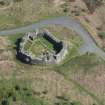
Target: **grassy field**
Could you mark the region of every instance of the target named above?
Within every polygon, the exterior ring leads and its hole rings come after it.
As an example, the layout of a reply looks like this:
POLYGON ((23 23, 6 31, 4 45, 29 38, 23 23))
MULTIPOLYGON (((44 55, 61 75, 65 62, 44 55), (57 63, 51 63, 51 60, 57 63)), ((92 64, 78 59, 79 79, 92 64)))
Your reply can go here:
POLYGON ((73 3, 73 0, 29 0, 31 1, 27 0, 8 0, 9 2, 13 1, 11 6, 10 4, 10 6, 4 5, 5 9, 1 9, 2 7, 1 5, 0 8, 0 30, 12 28, 18 27, 30 24, 34 22, 40 21, 40 20, 54 17, 63 16, 71 16, 75 17, 75 16, 77 17, 83 15, 81 14, 85 15, 83 13, 87 11, 86 7, 83 2, 83 1, 79 0, 81 1, 74 1, 73 3))
POLYGON ((103 84, 98 87, 93 88, 95 87, 93 86, 100 84, 101 81, 103 81, 104 75, 102 76, 103 71, 104 73, 104 68, 103 66, 105 62, 100 59, 101 58, 96 57, 96 55, 92 54, 88 54, 80 56, 79 56, 69 60, 61 66, 55 67, 57 71, 58 72, 66 76, 64 77, 69 79, 78 85, 79 82, 79 84, 83 85, 78 87, 80 87, 80 92, 82 89, 82 91, 84 90, 83 87, 81 87, 84 86, 86 90, 85 91, 91 95, 98 103, 100 105, 104 105, 104 99, 105 95, 104 97, 103 93, 98 93, 105 90, 104 87, 104 85, 103 84), (100 73, 102 77, 100 79, 98 78, 100 75, 100 73), (96 83, 95 81, 97 80, 98 82, 96 83), (94 78, 97 77, 97 79, 94 78), (101 88, 101 89, 99 88, 100 86, 101 88))
POLYGON ((45 49, 49 49, 47 50, 51 51, 53 50, 53 44, 52 44, 47 40, 44 38, 40 38, 39 40, 42 45, 48 48, 45 49))
MULTIPOLYGON (((42 105, 42 103, 46 105, 104 105, 105 103, 105 62, 93 54, 87 54, 80 56, 78 53, 77 48, 79 48, 82 43, 82 39, 72 30, 68 30, 68 29, 62 26, 58 25, 49 25, 51 26, 43 27, 47 29, 57 37, 62 40, 66 40, 70 46, 71 48, 69 53, 66 57, 66 58, 61 64, 57 65, 52 65, 46 66, 44 65, 36 66, 24 64, 16 59, 16 55, 15 57, 16 51, 16 47, 15 43, 17 39, 21 37, 25 34, 10 35, 12 36, 6 37, 0 37, 0 104, 3 105, 4 102, 11 105, 33 105, 33 103, 36 105, 42 105), (17 85, 19 90, 18 92, 17 90, 17 85), (12 94, 12 96, 7 96, 12 94)), ((51 17, 71 14, 70 11, 68 13, 68 9, 72 8, 68 4, 68 0, 62 5, 57 5, 61 3, 61 2, 57 3, 56 0, 19 0, 21 2, 17 2, 18 0, 15 0, 15 2, 11 8, 3 10, 0 10, 0 30, 8 28, 17 27, 39 21, 39 20, 51 17)), ((74 10, 71 11, 73 14, 78 15, 79 11, 78 7, 74 7, 74 10), (76 14, 74 13, 75 11, 76 9, 76 14)), ((49 46, 50 49, 53 46, 49 46)), ((32 49, 32 51, 34 46, 33 44, 32 49)), ((80 5, 79 3, 76 4, 80 5)))
POLYGON ((44 47, 43 46, 38 40, 37 42, 37 38, 35 42, 33 42, 33 43, 30 47, 28 51, 31 52, 36 56, 38 56, 42 54, 42 51, 46 48, 44 47))
MULTIPOLYGON (((6 103, 12 105, 20 105, 18 104, 27 105, 33 105, 34 102, 35 104, 36 105, 42 105, 42 103, 46 105, 100 105, 104 105, 105 103, 105 67, 105 62, 103 61, 95 55, 93 54, 88 54, 80 56, 77 51, 77 47, 78 49, 82 43, 82 39, 72 30, 68 30, 68 29, 62 26, 58 25, 49 25, 51 26, 43 27, 47 29, 57 37, 68 42, 72 48, 70 50, 69 54, 67 55, 65 60, 59 65, 46 66, 42 65, 38 66, 27 65, 17 60, 15 55, 16 53, 16 47, 15 43, 17 39, 24 35, 25 34, 10 35, 12 36, 6 37, 1 37, 0 40, 0 104, 3 105, 2 103, 6 103), (17 85, 21 88, 17 92, 17 85), (11 94, 12 92, 12 96, 7 96, 11 94)), ((41 20, 47 18, 55 17, 56 16, 71 15, 71 13, 74 15, 78 16, 82 13, 84 13, 80 11, 84 11, 86 12, 83 5, 80 1, 69 5, 69 0, 65 0, 63 3, 64 0, 13 0, 13 5, 7 9, 3 9, 5 10, 0 9, 0 30, 17 27, 30 24, 41 20)), ((33 44, 32 49, 33 51, 34 47, 34 45, 33 44)), ((52 48, 52 46, 48 46, 48 48, 52 48)), ((94 19, 96 24, 96 19, 92 18, 93 19, 94 19)))
POLYGON ((63 3, 63 5, 62 3, 62 7, 58 5, 56 7, 56 2, 55 2, 51 0, 29 0, 31 1, 27 0, 13 0, 13 5, 9 8, 1 10, 3 9, 0 9, 0 28, 1 30, 4 29, 18 27, 20 26, 29 24, 33 22, 37 22, 38 21, 46 18, 58 16, 63 15, 67 12, 62 11, 67 7, 65 6, 63 6, 64 5, 68 3, 68 0, 63 3))
POLYGON ((13 104, 18 105, 18 104, 27 105, 43 105, 41 104, 46 105, 48 105, 48 103, 43 101, 39 98, 35 98, 33 90, 31 88, 29 83, 27 82, 29 81, 21 80, 22 81, 14 79, 7 80, 3 79, 5 80, 1 80, 0 83, 0 105, 15 105, 13 104))
MULTIPOLYGON (((17 39, 24 35, 24 34, 11 35, 11 36, 6 37, 2 37, 1 44, 3 39, 5 43, 6 42, 9 42, 2 48, 6 48, 3 51, 3 56, 1 52, 0 54, 0 58, 2 56, 3 58, 7 57, 7 59, 4 59, 0 60, 0 80, 4 80, 7 79, 9 84, 5 85, 6 81, 2 85, 2 81, 0 82, 2 86, 4 85, 4 87, 8 87, 7 85, 10 85, 12 89, 15 84, 11 86, 9 81, 12 78, 15 81, 20 81, 24 80, 28 83, 29 88, 25 85, 32 94, 34 93, 35 94, 31 96, 32 100, 31 102, 27 100, 26 105, 31 105, 27 103, 29 102, 30 103, 36 100, 37 99, 40 105, 40 101, 46 103, 44 104, 48 103, 48 105, 99 105, 104 105, 105 101, 104 100, 105 97, 104 92, 105 91, 104 84, 104 72, 105 74, 104 68, 105 63, 99 58, 95 56, 97 55, 92 54, 88 54, 80 56, 78 53, 77 48, 82 44, 82 40, 73 30, 69 30, 66 28, 58 25, 55 25, 51 26, 45 27, 50 30, 50 32, 54 34, 54 35, 62 40, 66 40, 72 47, 72 48, 69 53, 61 64, 57 65, 52 65, 46 66, 44 65, 36 66, 24 64, 17 60, 15 56, 15 43, 17 39), (11 57, 10 54, 8 56, 4 55, 7 50, 7 48, 10 53, 11 51, 11 57), (8 63, 6 62, 9 61, 8 63)), ((24 102, 24 97, 21 98, 21 92, 17 93, 16 91, 17 97, 17 99, 23 100, 21 101, 24 102)), ((25 96, 25 101, 28 97, 31 101, 30 96, 25 96)), ((26 94, 23 90, 22 92, 22 96, 26 94)), ((19 86, 24 87, 24 84, 21 86, 21 82, 17 82, 20 83, 20 85, 19 86)), ((11 102, 11 98, 7 100, 11 102)))

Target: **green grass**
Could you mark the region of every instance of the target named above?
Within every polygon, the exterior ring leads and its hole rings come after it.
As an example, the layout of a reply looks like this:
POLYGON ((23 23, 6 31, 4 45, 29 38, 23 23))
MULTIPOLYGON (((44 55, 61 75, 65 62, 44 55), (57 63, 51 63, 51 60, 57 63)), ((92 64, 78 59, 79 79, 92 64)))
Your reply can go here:
POLYGON ((49 105, 48 104, 44 102, 39 98, 35 98, 34 93, 33 95, 33 90, 31 89, 30 84, 28 81, 23 80, 19 81, 21 80, 16 80, 16 79, 14 80, 2 80, 0 81, 0 105, 14 105, 14 103, 22 102, 21 103, 21 104, 25 103, 25 105, 43 105, 41 104, 45 105, 49 105), (2 103, 4 103, 4 100, 6 104, 1 104, 2 103))
POLYGON ((24 50, 29 51, 29 50, 31 46, 34 42, 31 42, 29 41, 25 44, 24 49, 24 50))
POLYGON ((41 54, 42 54, 43 49, 45 49, 43 45, 41 44, 39 40, 35 39, 37 40, 34 40, 30 47, 28 51, 32 53, 36 56, 40 55, 41 54))
POLYGON ((67 73, 68 71, 73 72, 78 72, 78 69, 80 72, 80 70, 86 74, 87 73, 89 73, 96 72, 94 68, 95 67, 100 64, 103 63, 102 60, 97 57, 95 56, 97 55, 91 54, 86 54, 81 56, 77 53, 76 55, 76 50, 74 49, 72 49, 72 51, 68 56, 70 57, 66 57, 68 58, 64 61, 66 62, 63 62, 63 64, 59 66, 58 65, 58 69, 60 72, 67 73), (71 54, 73 55, 70 55, 71 54))
POLYGON ((11 45, 15 45, 15 44, 17 40, 18 39, 24 36, 24 33, 18 33, 20 34, 10 35, 6 37, 10 40, 11 44, 11 45))
POLYGON ((59 97, 59 102, 58 100, 57 105, 83 105, 79 102, 71 101, 67 99, 64 98, 66 97, 59 97))
POLYGON ((37 39, 36 39, 33 41, 28 41, 25 45, 24 49, 27 51, 32 53, 37 56, 38 55, 42 52, 43 49, 47 49, 48 51, 52 51, 53 49, 53 45, 48 41, 42 37, 41 37, 37 39))
POLYGON ((100 98, 95 95, 96 94, 92 92, 88 89, 80 84, 76 81, 71 78, 70 75, 70 74, 73 75, 73 73, 77 73, 78 74, 80 72, 85 74, 83 75, 88 74, 88 75, 90 74, 98 72, 96 71, 98 70, 93 68, 96 67, 98 65, 103 63, 104 62, 95 55, 93 54, 86 54, 81 56, 76 56, 71 59, 69 59, 61 65, 54 67, 55 71, 59 73, 65 77, 65 79, 67 79, 75 84, 75 87, 81 92, 85 92, 85 93, 90 95, 94 100, 97 104, 95 105, 103 105, 103 100, 102 102, 101 98, 100 98))
POLYGON ((105 39, 105 32, 102 32, 98 35, 103 39, 105 39))
POLYGON ((53 44, 52 44, 47 40, 45 38, 41 37, 39 40, 40 42, 46 46, 48 46, 46 47, 50 50, 53 50, 53 44))
POLYGON ((69 48, 68 51, 68 53, 62 63, 62 65, 64 65, 74 58, 78 56, 80 56, 76 47, 72 47, 74 48, 69 48))
MULTIPOLYGON (((15 56, 16 53, 16 43, 18 38, 18 39, 24 36, 24 33, 19 33, 14 35, 10 35, 5 37, 10 41, 10 44, 7 49, 12 51, 14 55, 15 56)), ((15 58, 15 57, 14 57, 15 58)), ((16 60, 16 59, 15 60, 16 60)))
POLYGON ((53 7, 55 6, 51 4, 53 4, 52 1, 41 0, 35 1, 37 0, 30 0, 32 1, 25 0, 25 1, 23 0, 23 2, 17 2, 13 4, 12 9, 10 8, 5 10, 1 10, 1 15, 0 13, 1 17, 0 21, 1 25, 0 23, 0 29, 8 29, 21 26, 27 25, 32 23, 35 22, 45 19, 59 16, 62 16, 66 14, 65 12, 62 11, 64 10, 58 11, 53 7), (18 8, 17 6, 18 4, 18 8))

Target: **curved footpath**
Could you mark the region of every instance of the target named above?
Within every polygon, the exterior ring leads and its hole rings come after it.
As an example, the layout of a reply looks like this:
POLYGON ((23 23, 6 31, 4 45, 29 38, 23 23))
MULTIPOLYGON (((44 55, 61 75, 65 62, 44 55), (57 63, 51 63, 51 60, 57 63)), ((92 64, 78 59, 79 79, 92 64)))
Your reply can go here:
POLYGON ((91 36, 88 32, 78 21, 73 19, 69 17, 55 17, 57 18, 46 19, 48 20, 43 20, 37 23, 35 23, 31 25, 25 26, 20 28, 12 29, 8 30, 0 31, 0 35, 13 35, 17 33, 28 32, 34 30, 38 28, 40 28, 47 25, 54 24, 59 24, 71 29, 72 29, 78 33, 82 38, 84 42, 80 49, 79 50, 80 54, 83 54, 87 52, 95 53, 96 55, 100 57, 104 60, 105 60, 105 52, 100 48, 99 48, 93 40, 91 36))

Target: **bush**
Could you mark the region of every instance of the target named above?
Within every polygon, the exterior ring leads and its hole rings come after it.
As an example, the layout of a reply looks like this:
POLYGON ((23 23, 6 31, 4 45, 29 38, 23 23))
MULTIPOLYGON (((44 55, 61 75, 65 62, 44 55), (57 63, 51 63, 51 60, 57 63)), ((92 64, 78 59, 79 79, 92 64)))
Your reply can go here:
POLYGON ((0 1, 0 5, 5 5, 5 2, 4 1, 0 1))
POLYGON ((2 100, 1 105, 9 105, 8 101, 6 100, 2 100))
POLYGON ((58 101, 58 102, 55 103, 55 105, 81 105, 81 103, 79 102, 71 101, 67 98, 66 98, 63 96, 56 96, 56 97, 58 101))
POLYGON ((104 39, 105 37, 105 32, 100 32, 102 33, 99 33, 100 38, 104 39))
POLYGON ((14 0, 14 2, 22 2, 24 0, 14 0))
POLYGON ((96 8, 101 5, 102 5, 103 1, 104 0, 84 0, 84 1, 86 4, 91 13, 93 13, 96 8))

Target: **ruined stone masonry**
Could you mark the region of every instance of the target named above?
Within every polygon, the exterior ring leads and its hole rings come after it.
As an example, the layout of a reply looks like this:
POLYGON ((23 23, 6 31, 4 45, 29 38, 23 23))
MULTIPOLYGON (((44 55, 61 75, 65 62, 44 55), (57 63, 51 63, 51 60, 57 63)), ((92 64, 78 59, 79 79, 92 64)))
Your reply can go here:
POLYGON ((25 33, 27 34, 23 37, 22 38, 18 43, 17 48, 17 58, 26 63, 31 64, 56 64, 63 60, 66 55, 68 51, 68 46, 66 42, 60 40, 54 36, 47 30, 46 30, 42 32, 39 32, 38 30, 35 32, 31 32, 25 33), (46 39, 48 41, 53 45, 53 49, 55 49, 51 52, 43 52, 40 56, 36 57, 30 52, 26 51, 24 48, 25 44, 29 41, 32 41, 38 38, 38 37, 42 37, 46 39))

